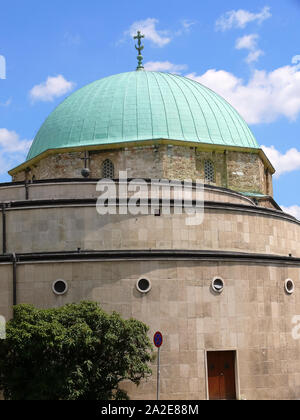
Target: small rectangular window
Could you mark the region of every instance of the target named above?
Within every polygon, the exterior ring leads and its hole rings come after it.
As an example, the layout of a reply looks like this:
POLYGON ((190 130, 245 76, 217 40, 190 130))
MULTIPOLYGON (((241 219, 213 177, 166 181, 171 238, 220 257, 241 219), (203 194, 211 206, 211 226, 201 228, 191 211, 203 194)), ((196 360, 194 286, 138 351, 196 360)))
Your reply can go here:
POLYGON ((206 160, 205 163, 205 182, 210 183, 215 183, 215 168, 213 162, 210 160, 206 160))

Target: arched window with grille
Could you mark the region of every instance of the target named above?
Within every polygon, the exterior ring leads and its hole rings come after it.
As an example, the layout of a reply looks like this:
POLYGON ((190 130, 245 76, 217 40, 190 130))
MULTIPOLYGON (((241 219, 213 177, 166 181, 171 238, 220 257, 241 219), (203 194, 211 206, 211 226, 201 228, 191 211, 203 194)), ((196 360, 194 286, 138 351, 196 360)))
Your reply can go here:
POLYGON ((210 160, 206 160, 204 166, 205 178, 205 182, 208 183, 215 183, 215 168, 213 162, 210 160))
POLYGON ((103 162, 102 167, 102 178, 111 179, 115 178, 114 177, 114 165, 110 159, 107 159, 103 162))

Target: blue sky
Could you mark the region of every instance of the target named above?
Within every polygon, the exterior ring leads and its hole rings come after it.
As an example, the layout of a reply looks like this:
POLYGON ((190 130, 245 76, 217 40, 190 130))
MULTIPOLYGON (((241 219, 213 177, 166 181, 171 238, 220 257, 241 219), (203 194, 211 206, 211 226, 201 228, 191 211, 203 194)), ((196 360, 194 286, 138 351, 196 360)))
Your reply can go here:
POLYGON ((45 2, 36 0, 0 0, 0 54, 6 61, 6 78, 1 78, 1 59, 0 64, 0 182, 10 181, 6 171, 24 160, 30 142, 49 113, 73 90, 97 79, 116 73, 134 70, 136 66, 136 52, 130 34, 139 27, 146 33, 144 56, 147 68, 175 72, 191 77, 212 88, 232 103, 248 122, 257 139, 271 159, 278 172, 274 180, 275 200, 300 218, 300 143, 300 0, 203 1, 187 0, 158 1, 114 0, 107 2, 92 0, 81 1, 71 0, 45 2))

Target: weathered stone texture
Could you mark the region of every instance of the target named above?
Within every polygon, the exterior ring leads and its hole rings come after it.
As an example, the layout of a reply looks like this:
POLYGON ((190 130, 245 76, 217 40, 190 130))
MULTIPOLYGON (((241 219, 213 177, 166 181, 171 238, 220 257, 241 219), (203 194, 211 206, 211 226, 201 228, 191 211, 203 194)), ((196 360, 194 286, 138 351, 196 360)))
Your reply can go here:
POLYGON ((237 190, 241 192, 255 192, 265 194, 266 192, 266 185, 264 173, 264 165, 260 158, 255 154, 248 153, 228 152, 227 160, 228 182, 228 188, 233 190, 237 190))
MULTIPOLYGON (((264 164, 258 154, 232 151, 212 151, 208 152, 194 147, 188 147, 168 145, 159 145, 155 146, 148 146, 90 152, 90 178, 102 178, 102 164, 107 158, 113 162, 115 170, 115 178, 118 178, 119 171, 127 170, 128 178, 135 178, 174 179, 183 180, 188 179, 205 181, 204 170, 205 161, 209 160, 213 162, 215 170, 215 185, 241 192, 255 192, 272 196, 272 177, 270 173, 266 174, 264 164)), ((13 180, 17 181, 37 179, 81 178, 81 171, 84 166, 84 152, 72 152, 52 155, 41 160, 26 172, 21 172, 15 175, 13 180)))

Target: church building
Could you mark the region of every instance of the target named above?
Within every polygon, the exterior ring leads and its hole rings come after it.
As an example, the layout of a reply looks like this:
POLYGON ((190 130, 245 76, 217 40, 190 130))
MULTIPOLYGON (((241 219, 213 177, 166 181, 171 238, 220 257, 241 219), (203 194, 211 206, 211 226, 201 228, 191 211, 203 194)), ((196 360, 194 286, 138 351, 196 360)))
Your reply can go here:
MULTIPOLYGON (((197 82, 179 75, 144 70, 142 62, 142 35, 137 33, 138 66, 135 71, 113 75, 96 81, 74 92, 52 112, 38 131, 25 162, 9 171, 13 182, 0 184, 0 314, 10 319, 14 304, 30 303, 42 308, 53 307, 84 300, 97 301, 105 311, 116 311, 126 318, 133 317, 149 325, 151 340, 155 331, 161 331, 164 340, 161 350, 160 398, 172 400, 239 399, 300 399, 300 340, 295 335, 295 317, 300 315, 300 222, 282 211, 273 197, 272 178, 275 170, 265 154, 245 121, 229 103, 213 91, 197 82), (138 214, 122 211, 100 215, 95 208, 100 194, 97 184, 100 179, 113 180, 118 187, 121 173, 127 172, 128 179, 139 179, 149 186, 152 179, 182 182, 191 179, 192 202, 196 203, 197 182, 202 179, 204 214, 202 223, 192 225, 186 224, 186 215, 176 211, 176 199, 172 195, 169 215, 163 211, 163 197, 159 195, 157 210, 138 214)), ((138 387, 130 383, 124 385, 132 399, 156 399, 156 363, 153 363, 153 376, 138 387)), ((125 204, 117 189, 115 200, 117 209, 125 204)))

